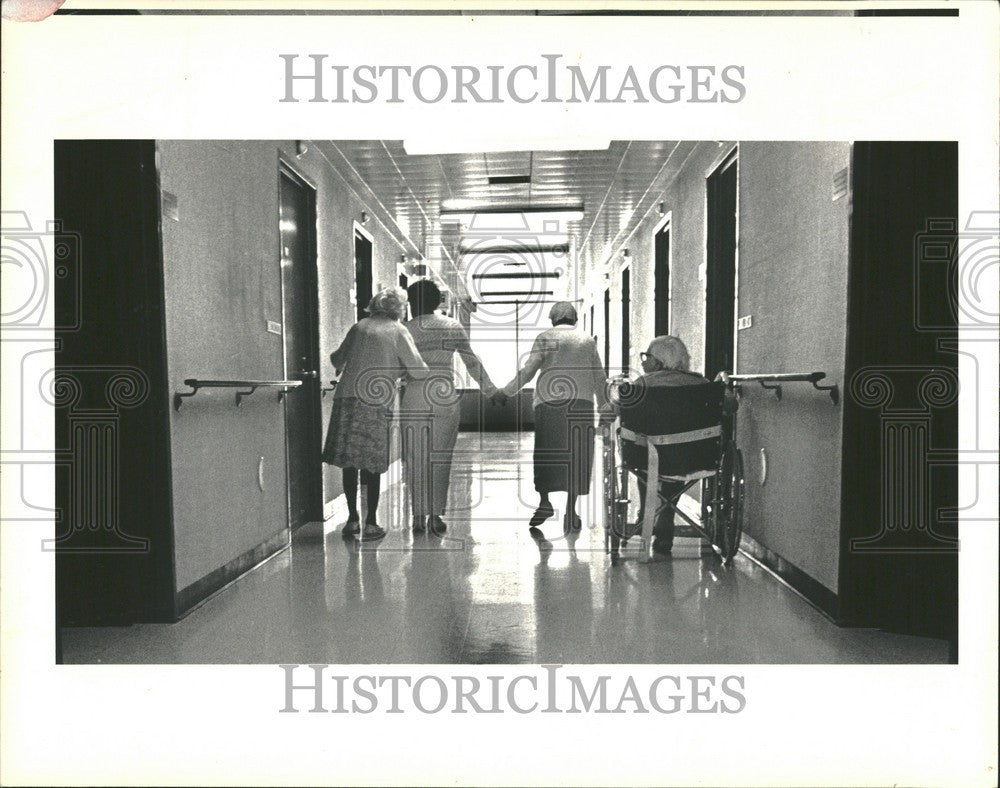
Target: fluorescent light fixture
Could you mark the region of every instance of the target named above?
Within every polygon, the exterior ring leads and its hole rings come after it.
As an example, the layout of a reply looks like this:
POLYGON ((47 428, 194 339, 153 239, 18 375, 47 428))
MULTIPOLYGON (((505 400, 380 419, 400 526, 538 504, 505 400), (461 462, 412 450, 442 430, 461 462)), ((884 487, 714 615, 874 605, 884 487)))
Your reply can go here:
POLYGON ((458 253, 459 257, 490 255, 522 255, 526 254, 535 255, 548 255, 565 256, 569 251, 569 243, 553 244, 542 244, 536 239, 526 239, 513 242, 509 239, 501 237, 488 239, 487 243, 477 243, 470 247, 464 246, 459 248, 458 253))
POLYGON ((553 290, 530 290, 528 291, 497 291, 481 292, 480 296, 484 297, 489 296, 501 296, 505 297, 520 296, 530 297, 542 295, 553 295, 553 290))
POLYGON ((547 222, 574 222, 583 220, 584 214, 582 206, 567 207, 507 208, 479 208, 471 210, 450 210, 443 205, 439 218, 442 225, 461 225, 481 231, 514 232, 522 232, 531 229, 532 225, 547 222))
POLYGON ((611 138, 605 138, 565 135, 557 135, 533 137, 518 137, 514 135, 476 137, 466 134, 450 139, 439 134, 426 137, 412 137, 403 141, 404 150, 409 155, 436 155, 505 152, 607 150, 610 146, 611 138))
POLYGON ((441 201, 440 206, 441 213, 480 213, 484 214, 495 213, 519 213, 534 215, 545 213, 558 214, 570 212, 582 212, 584 207, 583 202, 539 202, 529 203, 488 201, 464 198, 449 198, 441 201))
POLYGON ((524 185, 529 184, 533 181, 530 175, 507 175, 505 176, 489 176, 487 180, 490 186, 514 185, 524 185))
POLYGON ((560 278, 562 274, 558 271, 552 272, 523 272, 501 273, 477 273, 472 275, 472 280, 499 280, 522 279, 551 278, 560 278))

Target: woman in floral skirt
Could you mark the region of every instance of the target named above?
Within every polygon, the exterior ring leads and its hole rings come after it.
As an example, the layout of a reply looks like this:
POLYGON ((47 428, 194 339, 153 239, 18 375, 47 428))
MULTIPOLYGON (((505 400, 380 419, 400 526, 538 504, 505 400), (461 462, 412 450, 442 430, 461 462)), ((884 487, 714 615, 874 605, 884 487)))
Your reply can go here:
POLYGON ((349 515, 343 534, 360 536, 367 541, 384 538, 386 531, 376 523, 381 476, 389 466, 389 424, 398 380, 404 373, 415 379, 426 377, 428 370, 417 349, 410 333, 400 322, 405 316, 407 301, 405 291, 392 287, 381 291, 373 297, 366 310, 369 315, 350 328, 340 347, 331 354, 331 360, 340 377, 334 396, 330 421, 323 454, 323 462, 341 467, 349 515), (367 488, 367 510, 363 531, 361 527, 357 497, 359 471, 361 483, 367 488))

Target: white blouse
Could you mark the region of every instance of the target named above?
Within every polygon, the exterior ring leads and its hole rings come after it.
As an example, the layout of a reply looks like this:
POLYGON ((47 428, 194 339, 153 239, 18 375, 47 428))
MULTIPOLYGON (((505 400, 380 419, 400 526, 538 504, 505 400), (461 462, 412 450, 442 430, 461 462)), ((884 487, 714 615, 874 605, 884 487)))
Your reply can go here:
POLYGON ((593 402, 595 398, 599 407, 603 409, 608 406, 607 381, 594 339, 571 325, 561 324, 538 334, 524 364, 515 377, 502 390, 511 397, 538 374, 538 379, 534 391, 533 404, 579 399, 593 402))
POLYGON ((403 324, 410 333, 421 356, 431 370, 431 374, 434 378, 447 376, 448 380, 453 383, 453 363, 455 352, 460 355, 469 373, 476 381, 485 394, 489 396, 495 389, 479 358, 472 350, 467 332, 459 321, 436 312, 429 314, 421 315, 403 324))

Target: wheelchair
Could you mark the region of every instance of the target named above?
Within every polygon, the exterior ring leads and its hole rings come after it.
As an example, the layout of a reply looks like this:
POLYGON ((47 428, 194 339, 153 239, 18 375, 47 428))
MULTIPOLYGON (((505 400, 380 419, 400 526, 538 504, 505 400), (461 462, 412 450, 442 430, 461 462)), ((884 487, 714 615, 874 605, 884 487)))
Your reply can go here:
POLYGON ((604 434, 604 475, 605 549, 615 556, 631 537, 642 536, 643 558, 649 561, 654 527, 658 513, 668 506, 710 543, 716 556, 729 567, 740 546, 742 530, 744 479, 742 455, 735 441, 736 397, 724 373, 716 381, 669 387, 644 387, 640 381, 614 380, 611 394, 619 415, 604 434), (643 519, 636 523, 628 523, 630 474, 647 480, 643 519), (678 506, 681 497, 696 485, 701 484, 701 522, 696 521, 678 506), (675 482, 673 494, 661 496, 660 485, 664 482, 675 482))

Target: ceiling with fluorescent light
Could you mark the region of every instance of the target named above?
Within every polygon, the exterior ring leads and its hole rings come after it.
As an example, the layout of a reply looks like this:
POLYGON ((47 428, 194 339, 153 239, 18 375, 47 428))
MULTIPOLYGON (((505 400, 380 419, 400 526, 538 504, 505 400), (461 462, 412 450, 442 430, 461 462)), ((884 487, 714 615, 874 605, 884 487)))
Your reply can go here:
MULTIPOLYGON (((380 221, 404 239, 407 257, 427 259, 458 291, 466 290, 473 271, 498 273, 518 268, 517 243, 533 244, 544 250, 532 258, 528 270, 549 271, 557 265, 565 276, 570 274, 566 255, 557 248, 567 244, 583 267, 599 266, 622 248, 634 228, 657 204, 659 195, 697 146, 709 143, 662 141, 614 141, 604 150, 556 150, 408 155, 402 141, 369 140, 319 142, 322 152, 363 198, 375 207, 380 221), (442 220, 442 211, 472 213, 475 209, 493 210, 457 221, 442 220), (507 227, 510 217, 495 213, 506 207, 526 212, 507 227), (484 250, 491 245, 507 248, 503 259, 484 250), (543 213, 547 209, 576 209, 576 213, 543 213), (477 254, 460 252, 471 247, 477 254)), ((519 290, 505 282, 504 291, 519 290)))

